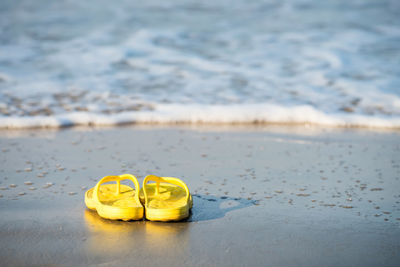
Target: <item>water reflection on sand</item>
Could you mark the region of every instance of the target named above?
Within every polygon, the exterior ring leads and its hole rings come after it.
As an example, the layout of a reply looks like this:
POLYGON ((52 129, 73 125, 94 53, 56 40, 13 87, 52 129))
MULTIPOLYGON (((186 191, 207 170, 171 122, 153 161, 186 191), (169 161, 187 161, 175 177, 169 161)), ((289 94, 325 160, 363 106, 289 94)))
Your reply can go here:
POLYGON ((172 244, 179 244, 179 247, 185 247, 189 244, 190 234, 190 223, 184 222, 178 222, 168 223, 145 221, 134 221, 130 222, 114 221, 102 219, 95 211, 85 210, 84 219, 85 217, 85 224, 89 232, 87 243, 87 249, 91 254, 98 255, 112 254, 117 255, 121 255, 130 254, 135 249, 140 248, 142 250, 148 248, 158 255, 162 256, 167 254, 172 244))

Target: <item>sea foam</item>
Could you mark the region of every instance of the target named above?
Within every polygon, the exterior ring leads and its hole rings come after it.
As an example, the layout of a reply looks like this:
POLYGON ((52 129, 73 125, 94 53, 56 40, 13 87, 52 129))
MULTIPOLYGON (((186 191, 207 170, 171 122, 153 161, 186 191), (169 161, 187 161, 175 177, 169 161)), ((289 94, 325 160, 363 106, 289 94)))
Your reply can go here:
POLYGON ((0 117, 0 128, 14 129, 23 128, 41 128, 52 127, 50 128, 77 126, 81 125, 88 126, 106 126, 126 124, 227 124, 294 124, 351 127, 379 128, 400 129, 400 117, 373 117, 353 114, 332 114, 328 115, 310 106, 304 105, 291 107, 266 104, 236 105, 215 105, 211 106, 201 105, 192 105, 164 104, 156 106, 156 110, 133 111, 114 114, 99 114, 87 112, 73 112, 48 116, 20 117, 16 116, 4 117, 0 117))

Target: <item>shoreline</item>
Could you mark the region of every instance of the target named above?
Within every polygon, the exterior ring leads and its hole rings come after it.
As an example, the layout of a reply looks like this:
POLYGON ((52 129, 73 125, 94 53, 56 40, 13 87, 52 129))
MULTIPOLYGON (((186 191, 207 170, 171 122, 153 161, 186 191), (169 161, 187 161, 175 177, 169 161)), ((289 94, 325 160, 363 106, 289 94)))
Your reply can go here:
POLYGON ((13 115, 0 117, 0 129, 9 128, 52 128, 70 127, 82 125, 90 126, 143 125, 141 124, 158 125, 249 125, 303 125, 329 127, 360 128, 384 128, 398 130, 400 129, 400 118, 395 113, 387 114, 369 114, 342 112, 335 112, 327 113, 317 109, 311 105, 281 106, 272 104, 208 105, 190 104, 186 105, 180 104, 160 104, 157 109, 130 111, 123 111, 112 113, 99 113, 87 111, 73 111, 65 113, 52 113, 51 115, 25 116, 17 116, 13 115))
POLYGON ((304 130, 313 129, 320 129, 357 130, 391 132, 400 132, 400 126, 387 127, 360 125, 333 125, 320 123, 300 122, 285 122, 263 121, 239 122, 178 122, 142 122, 130 121, 132 122, 110 123, 75 123, 60 125, 53 124, 53 125, 17 126, 3 126, 0 121, 0 132, 9 131, 52 130, 60 130, 73 128, 88 129, 101 129, 125 127, 152 127, 173 128, 177 127, 192 128, 229 128, 233 129, 236 128, 251 127, 252 129, 257 128, 263 128, 267 129, 276 127, 287 128, 300 128, 304 130))

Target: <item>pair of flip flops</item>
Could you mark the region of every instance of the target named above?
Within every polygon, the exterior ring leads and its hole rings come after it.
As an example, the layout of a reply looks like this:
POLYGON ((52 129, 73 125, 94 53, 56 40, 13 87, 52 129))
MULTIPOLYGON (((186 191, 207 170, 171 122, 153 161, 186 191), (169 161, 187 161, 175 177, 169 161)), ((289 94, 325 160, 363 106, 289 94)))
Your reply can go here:
POLYGON ((144 217, 149 220, 154 221, 178 221, 189 217, 189 212, 192 207, 193 203, 189 190, 186 184, 178 178, 168 177, 160 177, 153 175, 149 175, 144 179, 142 188, 140 189, 139 183, 136 177, 130 174, 124 174, 116 176, 106 176, 99 181, 94 188, 89 189, 85 194, 85 203, 88 208, 96 211, 102 217, 107 219, 128 221, 131 220, 139 220, 144 217), (129 180, 133 182, 135 189, 120 183, 124 180, 129 180), (114 184, 104 184, 108 182, 117 182, 114 184))

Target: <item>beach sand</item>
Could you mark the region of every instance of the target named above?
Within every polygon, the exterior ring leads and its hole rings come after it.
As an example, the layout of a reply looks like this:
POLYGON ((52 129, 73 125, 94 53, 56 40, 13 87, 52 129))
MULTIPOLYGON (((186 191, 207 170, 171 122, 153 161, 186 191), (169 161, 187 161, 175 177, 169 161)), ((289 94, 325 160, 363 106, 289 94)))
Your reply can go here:
POLYGON ((129 126, 114 128, 77 128, 53 130, 0 131, 0 261, 3 266, 46 265, 159 266, 399 266, 400 259, 400 132, 274 126, 198 127, 181 126, 167 127, 129 126), (147 174, 178 177, 186 182, 194 197, 194 206, 189 221, 173 223, 141 221, 127 222, 102 220, 96 213, 85 208, 83 193, 104 176, 131 173, 137 176, 140 183, 147 174))

